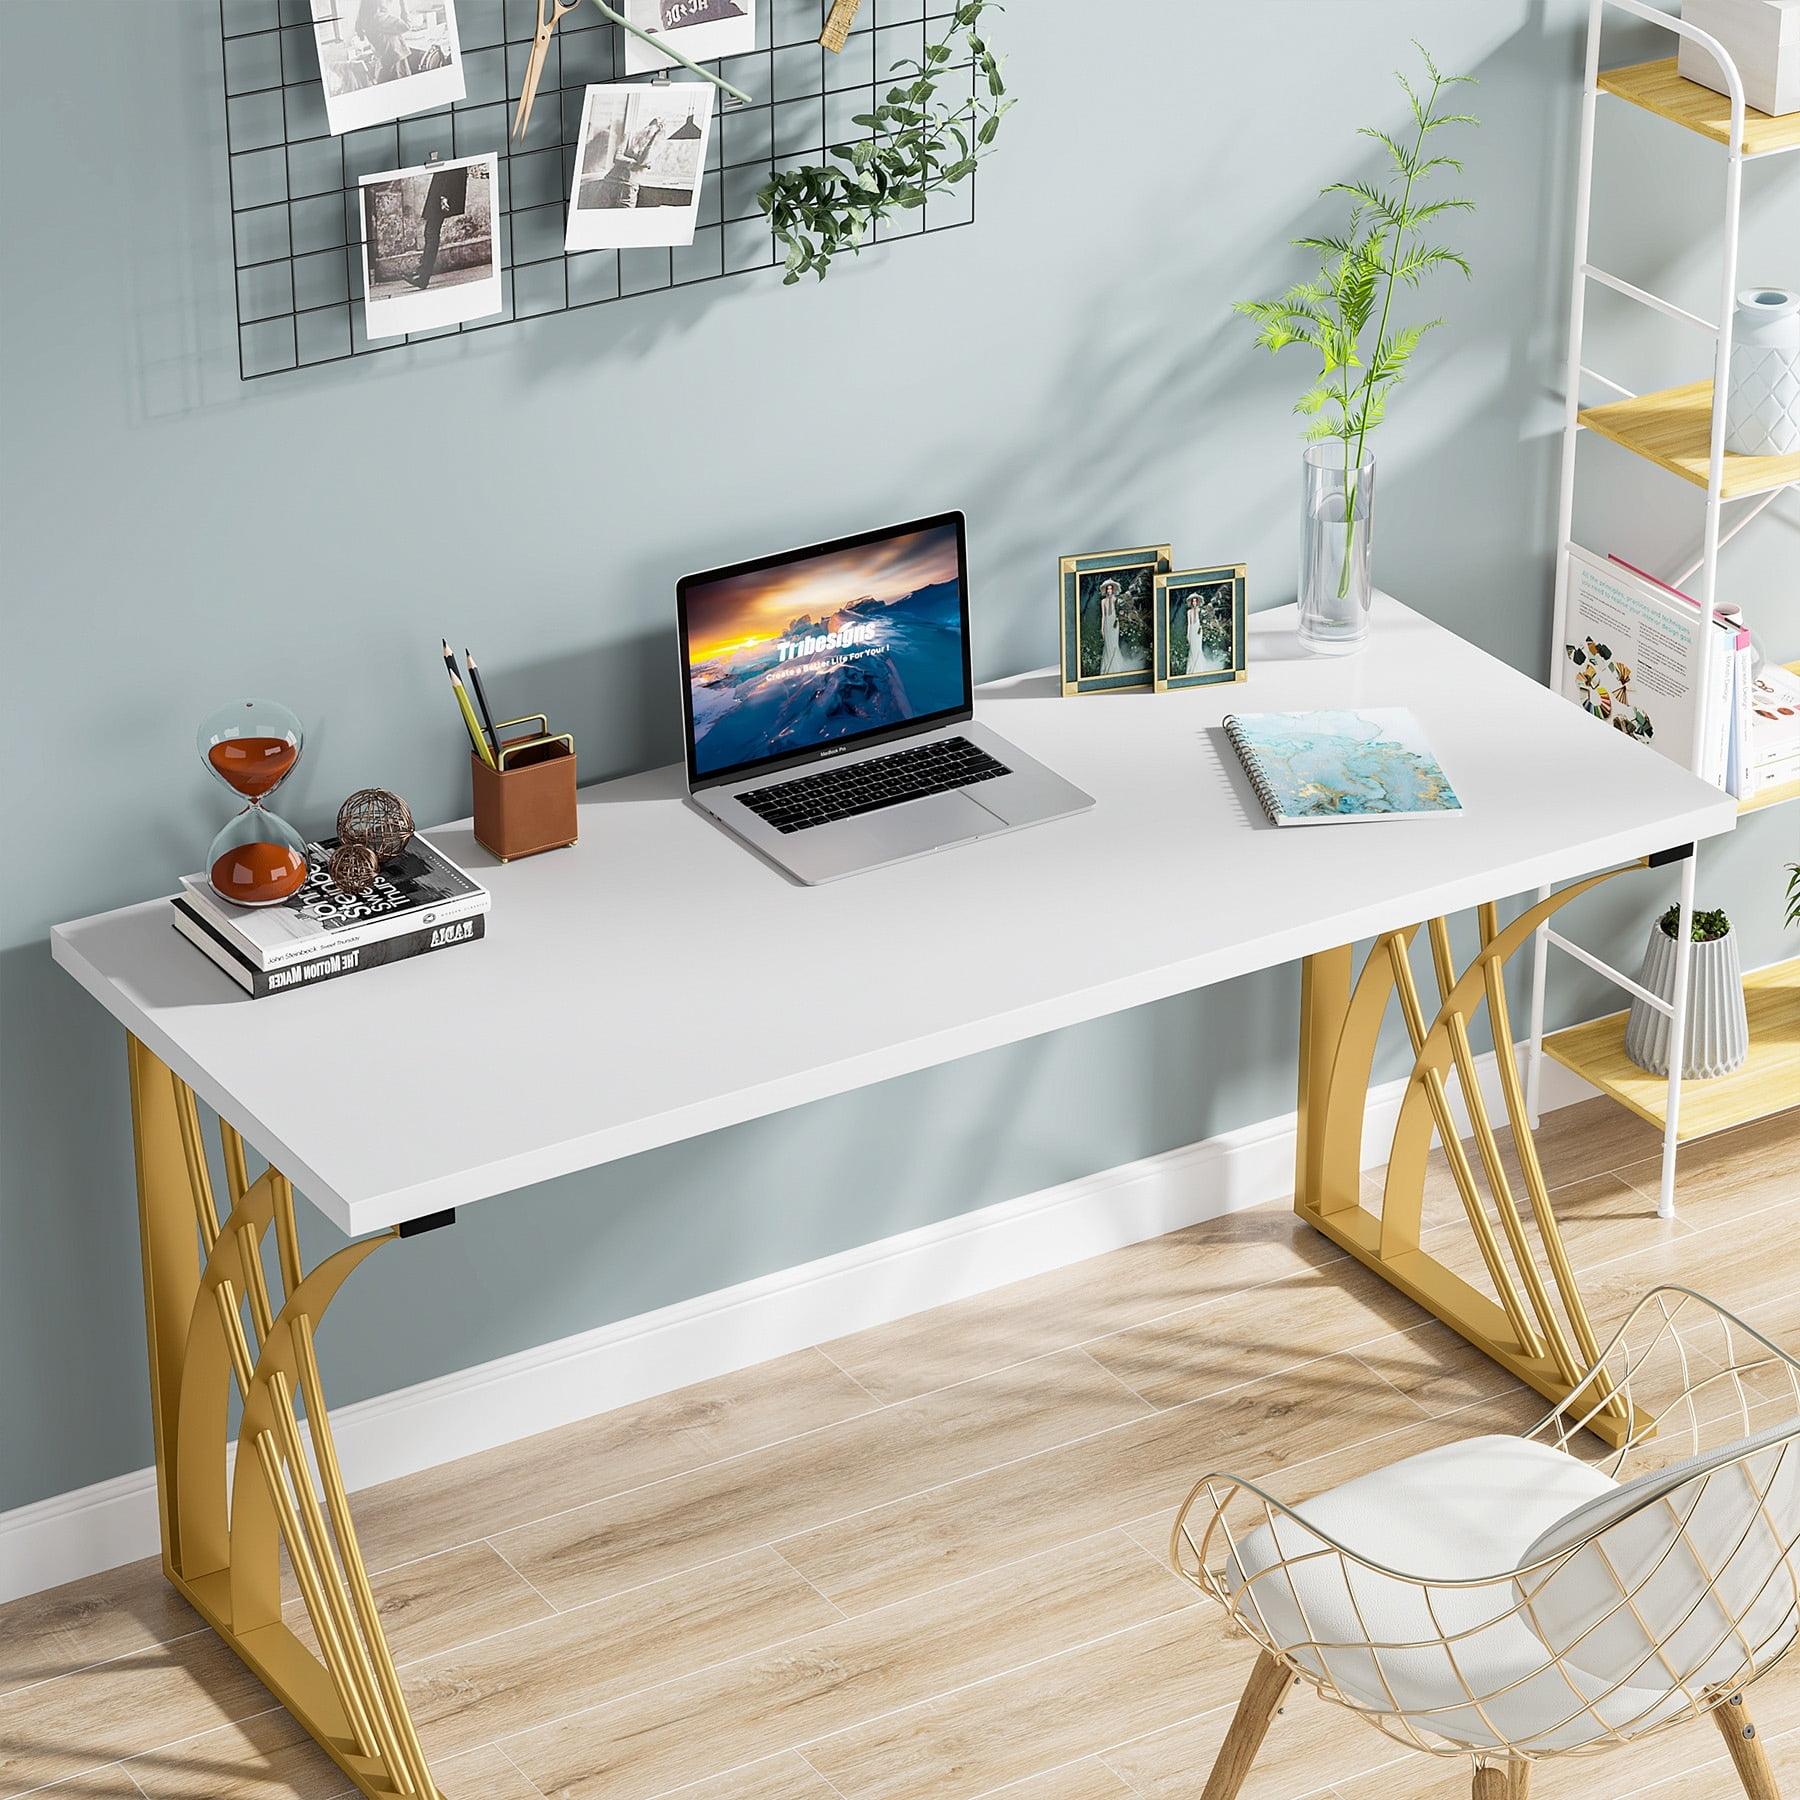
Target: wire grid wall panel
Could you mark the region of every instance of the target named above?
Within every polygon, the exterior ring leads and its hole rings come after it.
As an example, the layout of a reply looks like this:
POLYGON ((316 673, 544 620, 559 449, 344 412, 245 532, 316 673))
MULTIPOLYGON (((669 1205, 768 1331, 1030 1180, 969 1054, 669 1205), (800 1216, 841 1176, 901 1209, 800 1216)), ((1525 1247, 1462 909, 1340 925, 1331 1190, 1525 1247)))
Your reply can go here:
MULTIPOLYGON (((515 143, 509 136, 538 18, 537 0, 455 0, 467 97, 455 103, 334 137, 329 129, 308 0, 219 0, 241 377, 246 380, 782 266, 785 256, 756 197, 775 172, 825 159, 829 148, 871 136, 855 117, 871 114, 893 85, 892 65, 953 34, 951 0, 866 0, 844 52, 833 54, 818 44, 829 0, 756 0, 758 48, 710 65, 752 98, 746 107, 677 66, 671 78, 697 84, 715 111, 692 246, 565 253, 565 222, 586 86, 598 82, 655 80, 625 74, 625 35, 593 7, 581 6, 557 25, 526 135, 515 143), (366 175, 493 152, 499 160, 492 228, 497 232, 503 308, 488 319, 371 341, 364 330, 360 179, 366 175)), ((974 223, 974 175, 870 234, 877 244, 974 223)), ((956 34, 957 53, 940 74, 942 98, 976 93, 979 73, 956 34)))

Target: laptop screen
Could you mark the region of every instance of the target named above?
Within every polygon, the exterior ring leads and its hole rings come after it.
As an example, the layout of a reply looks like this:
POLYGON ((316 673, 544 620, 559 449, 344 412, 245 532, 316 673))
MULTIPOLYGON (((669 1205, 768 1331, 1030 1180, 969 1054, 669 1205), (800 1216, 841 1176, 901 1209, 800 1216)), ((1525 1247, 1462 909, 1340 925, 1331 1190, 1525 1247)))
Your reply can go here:
POLYGON ((962 514, 946 515, 685 578, 677 591, 684 668, 689 778, 696 785, 763 772, 842 747, 859 746, 970 714, 966 557, 962 514))

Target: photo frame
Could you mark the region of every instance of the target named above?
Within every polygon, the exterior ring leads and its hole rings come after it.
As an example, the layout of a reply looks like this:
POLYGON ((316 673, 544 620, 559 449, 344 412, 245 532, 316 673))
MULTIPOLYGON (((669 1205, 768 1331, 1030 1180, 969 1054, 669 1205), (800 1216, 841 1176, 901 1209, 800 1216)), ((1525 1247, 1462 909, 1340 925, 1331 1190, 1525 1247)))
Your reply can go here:
POLYGON ((1247 565, 1234 565, 1160 573, 1154 577, 1154 609, 1153 686, 1158 693, 1246 680, 1246 617, 1247 565))
POLYGON ((1153 687, 1155 631, 1155 579, 1171 567, 1172 547, 1166 544, 1131 549, 1066 556, 1059 560, 1061 691, 1066 696, 1149 688, 1153 687))

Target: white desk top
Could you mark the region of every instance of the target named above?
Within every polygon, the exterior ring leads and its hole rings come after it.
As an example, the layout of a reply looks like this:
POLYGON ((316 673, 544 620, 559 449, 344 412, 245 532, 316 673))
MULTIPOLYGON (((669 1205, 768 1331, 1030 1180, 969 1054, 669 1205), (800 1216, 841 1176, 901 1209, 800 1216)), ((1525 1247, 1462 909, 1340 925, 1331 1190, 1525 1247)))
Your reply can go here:
POLYGON ((428 835, 493 889, 488 937, 476 944, 255 1003, 176 936, 161 899, 56 928, 54 958, 345 1231, 369 1231, 1142 1003, 1732 829, 1732 801, 1420 615, 1381 599, 1371 649, 1353 660, 1307 658, 1297 648, 1292 608, 1251 616, 1249 682, 1182 693, 1060 698, 1049 676, 1023 677, 981 690, 980 717, 1097 797, 1089 814, 808 891, 790 884, 687 806, 678 767, 584 789, 579 846, 503 867, 458 823, 428 835), (1468 811, 1458 818, 1282 831, 1267 825, 1219 725, 1228 711, 1406 704, 1423 722, 1468 811))

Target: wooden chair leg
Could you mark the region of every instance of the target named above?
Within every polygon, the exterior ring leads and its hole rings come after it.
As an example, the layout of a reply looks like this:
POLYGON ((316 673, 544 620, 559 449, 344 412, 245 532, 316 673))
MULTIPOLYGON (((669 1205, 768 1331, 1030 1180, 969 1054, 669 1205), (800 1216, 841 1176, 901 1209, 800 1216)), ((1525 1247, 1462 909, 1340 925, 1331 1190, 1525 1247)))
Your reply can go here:
POLYGON ((1507 1800, 1529 1800, 1533 1766, 1530 1762, 1518 1761, 1509 1764, 1507 1768, 1508 1785, 1506 1790, 1507 1800))
POLYGON ((1236 1800, 1266 1735, 1271 1720, 1295 1681, 1292 1672, 1267 1651, 1259 1655, 1200 1800, 1236 1800))
POLYGON ((1739 1695, 1713 1709, 1712 1715, 1725 1741, 1734 1769, 1749 1800, 1781 1800, 1774 1773, 1743 1698, 1739 1695))

